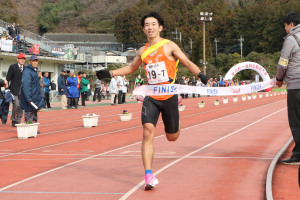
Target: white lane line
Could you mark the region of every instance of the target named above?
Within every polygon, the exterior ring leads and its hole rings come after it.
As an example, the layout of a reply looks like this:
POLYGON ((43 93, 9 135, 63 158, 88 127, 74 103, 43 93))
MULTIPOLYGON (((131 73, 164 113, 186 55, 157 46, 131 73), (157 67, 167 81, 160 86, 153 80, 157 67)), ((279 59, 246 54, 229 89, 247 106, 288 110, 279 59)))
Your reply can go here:
MULTIPOLYGON (((64 132, 62 131, 73 130, 79 129, 84 127, 75 127, 77 128, 63 129, 65 130, 52 131, 47 133, 43 133, 39 135, 47 135, 51 133, 64 132)), ((212 112, 216 112, 220 110, 228 109, 228 107, 222 107, 222 108, 210 110, 209 111, 201 112, 201 114, 204 114, 212 112)), ((0 144, 2 142, 6 142, 16 140, 18 140, 18 138, 10 138, 12 139, 0 140, 0 144)), ((180 117, 181 118, 189 117, 192 116, 197 115, 200 113, 197 113, 193 114, 180 117)), ((259 107, 267 105, 270 105, 278 102, 272 102, 272 103, 265 104, 260 106, 259 107)), ((232 105, 234 106, 229 106, 229 108, 237 107, 239 105, 232 105)), ((0 131, 1 132, 10 131, 16 129, 12 129, 8 130, 0 131)), ((40 126, 49 126, 48 124, 44 124, 40 126)), ((109 124, 111 124, 109 123, 103 123, 101 124, 98 125, 109 124)), ((113 123, 117 122, 116 120, 110 123, 113 123)), ((249 103, 245 103, 244 105, 251 104, 249 103)), ((99 120, 103 119, 104 118, 100 117, 99 120)), ((137 119, 141 117, 136 117, 138 118, 134 118, 132 119, 137 119)), ((191 103, 191 105, 194 105, 194 103, 191 103)), ((280 100, 279 102, 282 101, 284 100, 280 100)), ((187 110, 191 110, 193 109, 189 109, 187 110)), ((162 121, 158 122, 159 123, 162 121)), ((188 105, 190 105, 189 103, 188 105)), ((136 113, 135 111, 134 113, 136 113)), ((139 113, 138 111, 137 113, 139 113)), ((111 116, 113 116, 112 114, 111 116)), ((58 124, 57 122, 56 124, 58 124)), ((51 123, 50 125, 52 125, 51 123)))
MULTIPOLYGON (((210 143, 180 158, 163 167, 153 174, 156 175, 157 175, 179 162, 194 154, 211 146, 216 143, 225 139, 251 126, 260 122, 269 117, 282 111, 286 109, 287 108, 283 108, 266 116, 252 123, 237 130, 210 143)), ((135 186, 119 199, 120 200, 124 200, 128 198, 131 195, 139 188, 144 184, 144 181, 142 181, 135 186)))
MULTIPOLYGON (((105 134, 100 134, 92 136, 77 139, 68 141, 66 142, 56 144, 48 146, 36 148, 31 150, 22 151, 17 153, 11 154, 12 155, 15 155, 22 154, 22 153, 36 150, 45 148, 59 145, 69 143, 76 141, 82 140, 99 136, 103 135, 107 135, 105 134)), ((72 128, 60 130, 50 132, 42 134, 40 135, 47 135, 51 133, 56 133, 73 130, 80 129, 85 129, 82 127, 74 127, 76 128, 72 128)), ((273 102, 274 103, 265 104, 260 106, 237 112, 238 113, 241 113, 250 110, 265 106, 274 104, 279 102, 273 102)), ((201 114, 203 114, 220 111, 221 110, 229 108, 227 107, 223 107, 225 108, 216 109, 211 111, 201 112, 201 114)), ((192 114, 179 117, 182 118, 190 117, 192 116, 199 115, 199 113, 196 113, 192 114)), ((16 140, 19 138, 14 138, 12 139, 11 139, 3 141, 3 142, 7 141, 16 140)), ((134 127, 130 127, 128 130, 131 128, 133 129, 141 126, 136 126, 134 127)), ((7 156, 0 156, 0 158, 10 156, 11 155, 6 155, 7 156)), ((159 123, 157 124, 162 123, 162 120, 161 120, 157 122, 159 123)), ((230 116, 236 114, 236 113, 232 113, 234 114, 227 115, 230 116)), ((236 107, 236 105, 235 105, 231 107, 236 107)), ((111 133, 115 133, 115 131, 114 131, 111 133)), ((280 102, 285 100, 283 100, 279 101, 280 102)), ((120 132, 122 131, 124 130, 120 130, 120 132)), ((116 123, 114 122, 113 122, 111 123, 116 123)), ((0 143, 2 142, 1 140, 0 143)), ((224 117, 226 117, 225 115, 224 117)), ((134 119, 136 119, 135 117, 134 119)))
POLYGON ((104 193, 98 192, 58 192, 42 191, 0 191, 0 193, 15 194, 68 194, 85 195, 116 195, 125 194, 123 193, 106 193, 102 192, 104 193))
POLYGON ((8 156, 17 155, 28 152, 37 150, 46 148, 60 145, 65 144, 71 143, 87 139, 96 137, 110 134, 129 130, 136 128, 140 128, 142 126, 138 125, 140 126, 136 126, 132 127, 119 130, 112 131, 108 132, 95 135, 90 136, 77 139, 73 140, 60 143, 56 144, 49 145, 41 147, 35 148, 36 149, 31 149, 23 151, 17 153, 13 153, 9 155, 0 156, 0 158, 6 157, 8 156))
MULTIPOLYGON (((255 157, 218 157, 200 156, 189 156, 185 158, 188 159, 239 159, 258 160, 273 160, 273 158, 255 157)), ((98 158, 92 158, 89 160, 99 160, 124 159, 128 160, 129 159, 140 159, 141 157, 141 155, 137 155, 129 156, 123 155, 125 156, 116 155, 112 156, 108 155, 107 156, 103 156, 98 158)), ((48 159, 29 159, 23 158, 25 159, 4 159, 0 161, 43 161, 58 160, 58 158, 48 159)), ((155 159, 176 159, 184 157, 185 156, 155 156, 155 159)), ((78 160, 83 158, 59 158, 59 160, 78 160)))
MULTIPOLYGON (((139 144, 141 144, 141 140, 140 142, 138 142, 115 149, 99 154, 95 155, 70 163, 55 168, 41 173, 36 175, 22 180, 2 188, 0 188, 0 191, 3 191, 7 189, 15 186, 28 181, 36 178, 50 173, 64 168, 81 162, 100 156, 123 149, 139 144)), ((265 104, 261 106, 253 108, 250 108, 246 110, 239 111, 239 112, 228 115, 218 118, 208 121, 192 126, 183 129, 181 130, 185 130, 203 125, 209 123, 225 118, 238 114, 259 108, 260 107, 271 105, 279 102, 274 102, 270 104, 265 104)), ((157 136, 156 135, 155 139, 165 136, 163 135, 165 134, 157 136)), ((286 109, 286 107, 282 109, 280 110, 286 109)), ((56 146, 54 145, 49 145, 52 146, 56 146)), ((118 130, 121 131, 123 130, 118 130)), ((27 150, 30 151, 32 150, 27 150)))

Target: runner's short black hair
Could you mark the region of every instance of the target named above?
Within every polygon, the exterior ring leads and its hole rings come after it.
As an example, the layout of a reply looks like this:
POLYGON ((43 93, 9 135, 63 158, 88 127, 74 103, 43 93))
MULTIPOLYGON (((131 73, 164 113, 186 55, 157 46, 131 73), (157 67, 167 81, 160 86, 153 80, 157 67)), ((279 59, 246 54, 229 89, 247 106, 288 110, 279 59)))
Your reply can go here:
POLYGON ((295 12, 292 12, 288 14, 283 18, 283 22, 287 24, 293 23, 295 27, 296 26, 299 24, 300 24, 300 16, 299 14, 295 12))
POLYGON ((83 74, 83 72, 81 71, 79 71, 78 74, 79 75, 83 74))
POLYGON ((164 26, 164 21, 160 15, 156 12, 151 12, 147 14, 142 17, 141 22, 141 26, 144 27, 145 19, 151 17, 152 17, 158 20, 159 25, 164 26))

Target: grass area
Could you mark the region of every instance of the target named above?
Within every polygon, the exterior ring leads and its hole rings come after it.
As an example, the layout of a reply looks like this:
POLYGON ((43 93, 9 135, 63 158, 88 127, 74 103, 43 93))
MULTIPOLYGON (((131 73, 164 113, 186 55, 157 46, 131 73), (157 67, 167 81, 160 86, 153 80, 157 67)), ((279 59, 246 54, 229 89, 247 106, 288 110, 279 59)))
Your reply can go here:
POLYGON ((272 91, 275 92, 285 92, 286 90, 285 86, 284 88, 272 88, 272 91))

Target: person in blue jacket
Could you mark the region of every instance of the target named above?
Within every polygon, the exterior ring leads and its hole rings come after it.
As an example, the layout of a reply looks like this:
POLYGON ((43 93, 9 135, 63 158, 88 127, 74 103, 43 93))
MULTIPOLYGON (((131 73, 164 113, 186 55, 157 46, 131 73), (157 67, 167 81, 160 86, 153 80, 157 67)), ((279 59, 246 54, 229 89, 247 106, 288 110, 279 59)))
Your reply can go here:
POLYGON ((45 103, 40 85, 40 80, 37 74, 38 60, 38 56, 34 55, 30 57, 29 64, 23 72, 22 77, 21 98, 21 109, 25 110, 25 121, 26 123, 30 121, 33 122, 38 122, 37 111, 45 106, 45 103))
POLYGON ((51 83, 49 78, 49 74, 50 73, 46 72, 45 71, 43 79, 44 83, 44 88, 45 100, 45 104, 46 104, 48 109, 50 109, 51 108, 50 103, 50 87, 51 83))
POLYGON ((61 100, 61 107, 62 109, 66 109, 67 107, 67 96, 68 92, 66 84, 65 76, 66 72, 63 68, 61 71, 61 75, 58 78, 57 84, 58 86, 58 95, 60 96, 61 100))
POLYGON ((74 71, 72 70, 70 71, 70 75, 67 79, 67 86, 68 92, 67 96, 68 100, 68 108, 72 108, 72 106, 74 106, 76 110, 78 107, 79 91, 77 85, 78 87, 78 79, 75 75, 74 71))

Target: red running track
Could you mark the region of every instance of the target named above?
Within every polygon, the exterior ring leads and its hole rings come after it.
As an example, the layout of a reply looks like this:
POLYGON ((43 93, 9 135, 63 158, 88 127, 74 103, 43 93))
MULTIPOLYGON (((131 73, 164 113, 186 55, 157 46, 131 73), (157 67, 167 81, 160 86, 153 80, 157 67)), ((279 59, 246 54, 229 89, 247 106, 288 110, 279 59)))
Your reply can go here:
POLYGON ((82 199, 86 200, 95 199, 222 199, 264 199, 264 186, 267 169, 272 159, 290 136, 287 120, 285 95, 247 101, 216 106, 212 102, 216 97, 185 99, 186 110, 180 113, 181 117, 182 131, 179 140, 175 142, 168 142, 165 138, 163 132, 163 125, 160 120, 156 130, 155 148, 156 150, 153 169, 160 182, 153 191, 143 191, 142 186, 144 173, 140 153, 142 130, 140 119, 141 104, 131 104, 112 106, 93 107, 75 110, 67 110, 52 111, 39 113, 40 130, 42 134, 35 138, 20 140, 16 138, 16 130, 10 126, 0 127, 0 200, 19 199, 36 199, 40 200, 53 199, 82 199), (100 114, 99 127, 88 129, 83 128, 81 116, 87 113, 93 113, 100 114), (120 122, 118 115, 124 108, 133 113, 133 120, 129 122, 120 122), (197 108, 197 103, 203 100, 207 103, 204 109, 197 108))

